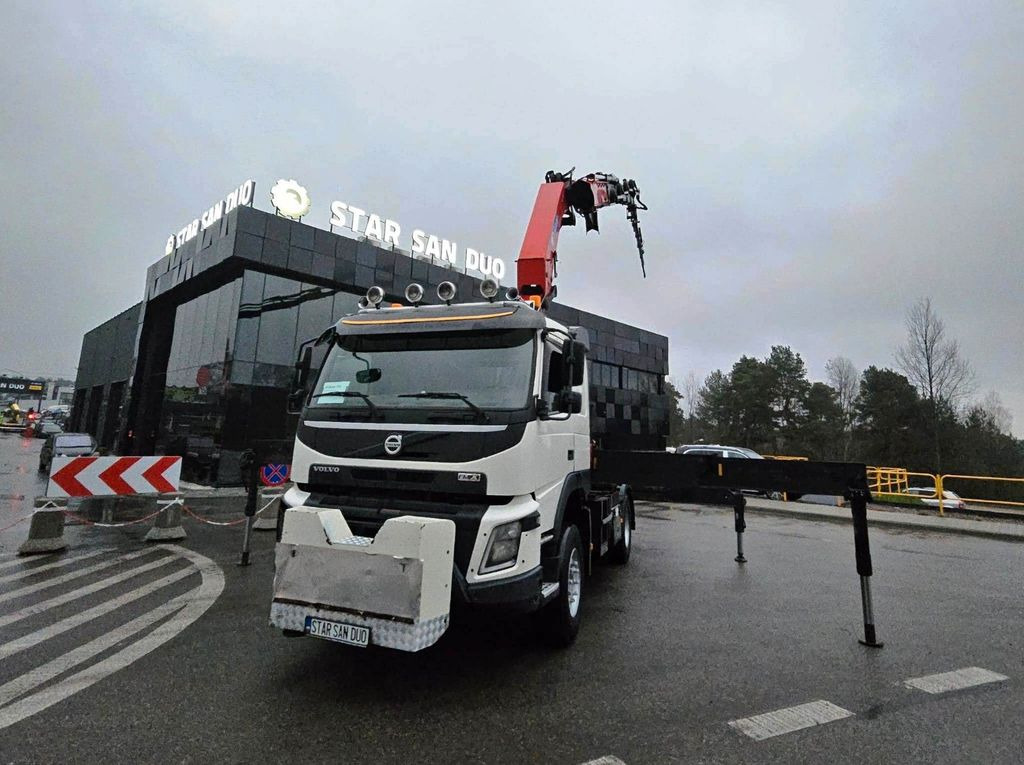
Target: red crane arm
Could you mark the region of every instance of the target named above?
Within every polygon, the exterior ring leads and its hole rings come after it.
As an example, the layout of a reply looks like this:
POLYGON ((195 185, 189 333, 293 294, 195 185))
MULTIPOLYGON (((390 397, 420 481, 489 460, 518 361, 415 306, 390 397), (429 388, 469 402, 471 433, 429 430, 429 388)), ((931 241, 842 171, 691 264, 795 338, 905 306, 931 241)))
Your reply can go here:
POLYGON ((575 213, 584 216, 587 231, 598 230, 597 210, 612 204, 624 204, 627 208, 627 218, 632 223, 640 255, 642 268, 644 264, 643 242, 637 218, 637 209, 648 209, 640 200, 639 190, 632 180, 621 181, 611 174, 593 173, 574 181, 570 171, 564 174, 549 172, 539 189, 517 262, 517 286, 520 294, 539 308, 546 308, 557 292, 555 281, 557 274, 557 247, 560 230, 563 225, 575 225, 575 213))

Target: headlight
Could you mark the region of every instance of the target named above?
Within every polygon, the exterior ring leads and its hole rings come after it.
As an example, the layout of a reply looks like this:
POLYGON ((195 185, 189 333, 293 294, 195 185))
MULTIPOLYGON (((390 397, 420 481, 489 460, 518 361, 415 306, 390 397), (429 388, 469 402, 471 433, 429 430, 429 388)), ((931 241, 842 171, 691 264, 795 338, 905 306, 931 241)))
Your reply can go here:
POLYGON ((492 530, 490 540, 484 554, 484 563, 479 572, 484 573, 513 566, 518 555, 521 533, 521 521, 515 521, 497 526, 492 530))

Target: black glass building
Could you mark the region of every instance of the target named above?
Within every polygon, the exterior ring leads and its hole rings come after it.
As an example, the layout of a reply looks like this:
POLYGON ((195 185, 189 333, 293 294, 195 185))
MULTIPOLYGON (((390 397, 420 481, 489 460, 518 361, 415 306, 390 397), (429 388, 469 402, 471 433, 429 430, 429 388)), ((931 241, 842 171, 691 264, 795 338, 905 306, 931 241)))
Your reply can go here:
MULTIPOLYGON (((286 413, 286 400, 298 346, 353 310, 370 285, 381 285, 390 300, 401 300, 406 286, 414 280, 424 286, 428 303, 441 280, 456 283, 459 301, 479 301, 478 278, 372 242, 351 238, 242 205, 148 268, 144 300, 85 334, 77 374, 71 428, 92 433, 103 447, 122 454, 182 454, 184 480, 219 485, 239 483, 238 455, 249 446, 287 460, 297 418, 286 413)), ((591 340, 591 406, 595 429, 606 448, 662 449, 668 432, 668 403, 663 381, 668 369, 668 338, 556 303, 549 313, 559 322, 587 327, 591 340)))

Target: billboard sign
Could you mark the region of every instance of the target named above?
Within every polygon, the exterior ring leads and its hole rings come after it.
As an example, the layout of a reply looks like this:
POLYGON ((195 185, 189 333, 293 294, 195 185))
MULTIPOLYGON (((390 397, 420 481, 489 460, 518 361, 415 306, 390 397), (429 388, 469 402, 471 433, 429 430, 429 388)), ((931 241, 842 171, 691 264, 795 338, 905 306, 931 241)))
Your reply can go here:
POLYGON ((44 381, 22 378, 0 377, 0 398, 45 398, 47 391, 47 383, 44 381))

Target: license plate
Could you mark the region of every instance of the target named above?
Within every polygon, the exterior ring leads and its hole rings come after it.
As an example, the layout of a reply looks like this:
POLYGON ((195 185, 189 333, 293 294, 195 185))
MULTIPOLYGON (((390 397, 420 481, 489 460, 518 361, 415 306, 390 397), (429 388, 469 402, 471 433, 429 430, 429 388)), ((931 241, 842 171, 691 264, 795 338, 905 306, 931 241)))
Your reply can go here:
POLYGON ((370 632, 369 628, 328 620, 312 617, 307 617, 305 626, 307 635, 361 647, 369 646, 370 632))

